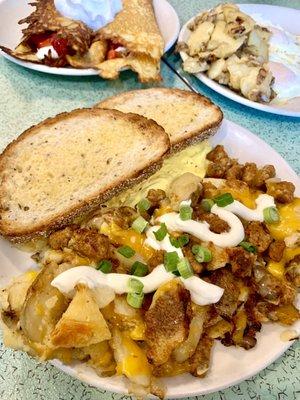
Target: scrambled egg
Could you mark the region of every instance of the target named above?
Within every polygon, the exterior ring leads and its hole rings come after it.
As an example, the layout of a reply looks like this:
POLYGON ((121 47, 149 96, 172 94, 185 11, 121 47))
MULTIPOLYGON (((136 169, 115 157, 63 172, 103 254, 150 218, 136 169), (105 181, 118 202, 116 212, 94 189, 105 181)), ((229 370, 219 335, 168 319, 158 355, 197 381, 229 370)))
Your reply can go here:
POLYGON ((206 156, 211 149, 208 141, 205 141, 189 147, 179 152, 164 160, 162 168, 146 180, 123 192, 116 196, 108 202, 108 206, 113 207, 123 205, 133 206, 137 204, 139 200, 145 197, 149 189, 158 189, 167 190, 172 180, 178 176, 188 172, 192 173, 202 178, 204 177, 206 171, 207 163, 206 156))

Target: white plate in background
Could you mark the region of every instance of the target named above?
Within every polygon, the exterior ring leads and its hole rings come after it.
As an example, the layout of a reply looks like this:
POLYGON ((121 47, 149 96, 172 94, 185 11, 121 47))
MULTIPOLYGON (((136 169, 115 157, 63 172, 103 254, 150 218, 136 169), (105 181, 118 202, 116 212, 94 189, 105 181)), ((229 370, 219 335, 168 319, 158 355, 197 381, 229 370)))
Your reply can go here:
MULTIPOLYGON (((257 336, 257 346, 247 351, 241 348, 229 347, 224 347, 220 342, 216 342, 212 352, 211 368, 206 377, 201 379, 186 374, 172 378, 163 378, 167 388, 167 398, 177 398, 201 395, 218 391, 241 382, 258 373, 278 358, 291 346, 292 342, 282 342, 279 335, 287 328, 276 324, 265 324, 262 330, 257 336)), ((229 121, 225 120, 218 132, 211 140, 212 145, 223 144, 231 157, 237 158, 241 162, 254 162, 261 166, 267 163, 275 166, 278 177, 293 182, 296 186, 296 195, 300 197, 300 181, 297 175, 280 155, 265 142, 244 128, 229 121)), ((66 365, 55 359, 52 364, 63 371, 93 386, 113 392, 128 394, 125 378, 119 376, 106 378, 101 378, 90 368, 82 364, 66 365)), ((14 276, 23 272, 34 265, 28 253, 21 252, 15 248, 7 241, 0 239, 0 249, 1 265, 0 286, 4 285, 14 276)), ((296 328, 300 330, 299 321, 296 328)))
MULTIPOLYGON (((0 44, 8 48, 13 49, 19 44, 22 36, 21 30, 25 25, 18 25, 18 21, 27 16, 35 9, 23 0, 0 0, 0 44)), ((169 50, 175 42, 178 36, 180 28, 179 18, 175 10, 167 0, 153 0, 153 4, 157 22, 165 43, 165 51, 169 50)), ((84 69, 78 69, 70 67, 57 68, 21 60, 14 57, 6 53, 0 49, 0 53, 6 58, 15 63, 24 67, 41 72, 53 74, 75 76, 99 75, 98 71, 92 68, 84 69)))
MULTIPOLYGON (((204 73, 194 74, 199 80, 212 89, 230 99, 247 106, 263 111, 276 114, 294 117, 300 117, 300 96, 290 100, 285 104, 279 105, 265 104, 252 101, 231 90, 229 87, 222 85, 211 79, 204 73)), ((259 14, 263 16, 263 18, 271 22, 272 24, 280 26, 287 31, 295 35, 300 35, 300 10, 284 7, 260 4, 238 4, 240 9, 247 14, 251 15, 259 14)), ((190 34, 190 32, 187 27, 195 18, 197 16, 194 16, 183 26, 178 37, 178 41, 182 42, 186 41, 190 34)), ((188 56, 183 52, 179 52, 183 60, 188 56)), ((199 14, 206 10, 199 11, 199 14)))

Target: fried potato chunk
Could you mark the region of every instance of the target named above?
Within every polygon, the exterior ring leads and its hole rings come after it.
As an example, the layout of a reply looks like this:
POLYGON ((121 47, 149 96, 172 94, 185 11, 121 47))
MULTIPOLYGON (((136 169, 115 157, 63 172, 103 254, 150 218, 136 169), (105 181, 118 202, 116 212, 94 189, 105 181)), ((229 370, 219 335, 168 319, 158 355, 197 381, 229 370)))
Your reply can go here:
POLYGON ((166 362, 175 348, 186 339, 188 333, 189 321, 187 315, 187 309, 190 298, 189 293, 178 281, 171 281, 158 289, 153 298, 152 303, 149 309, 145 314, 145 321, 146 325, 145 340, 148 346, 147 353, 148 359, 155 365, 160 365, 166 362))
POLYGON ((105 320, 96 302, 90 289, 80 285, 74 297, 66 311, 56 325, 54 330, 51 335, 51 340, 53 345, 59 347, 64 347, 68 348, 73 347, 84 347, 110 339, 111 335, 105 320))

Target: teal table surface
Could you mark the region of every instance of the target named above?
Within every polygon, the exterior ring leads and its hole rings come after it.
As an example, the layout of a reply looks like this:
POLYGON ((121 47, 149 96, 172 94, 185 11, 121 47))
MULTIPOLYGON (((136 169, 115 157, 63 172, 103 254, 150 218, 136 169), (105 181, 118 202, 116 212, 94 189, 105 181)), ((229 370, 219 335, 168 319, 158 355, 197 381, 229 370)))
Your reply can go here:
MULTIPOLYGON (((0 56, 0 148, 2 149, 13 139, 25 129, 49 116, 76 108, 89 106, 106 97, 122 91, 145 87, 138 83, 134 74, 127 71, 123 72, 120 80, 108 82, 96 77, 63 77, 39 73, 17 66, 0 56)), ((21 352, 14 352, 1 346, 0 351, 0 400, 101 400, 121 399, 125 397, 93 388, 59 371, 48 363, 39 363, 21 352)), ((247 128, 270 144, 286 159, 296 172, 300 173, 300 120, 261 112, 236 103, 214 92, 195 79, 190 77, 191 81, 199 92, 209 97, 223 109, 225 117, 247 128)), ((210 400, 286 400, 300 399, 300 347, 299 342, 293 345, 280 359, 254 377, 240 384, 216 393, 198 397, 210 400)), ((220 2, 217 0, 192 0, 188 1, 178 0, 168 0, 176 9, 182 24, 201 10, 214 6, 220 2)), ((162 65, 163 86, 186 88, 183 82, 172 73, 166 65, 162 65)), ((300 8, 300 0, 269 1, 263 3, 300 8)), ((179 57, 168 53, 168 61, 178 69, 180 65, 179 57)), ((264 0, 252 1, 252 3, 260 3, 264 0)))

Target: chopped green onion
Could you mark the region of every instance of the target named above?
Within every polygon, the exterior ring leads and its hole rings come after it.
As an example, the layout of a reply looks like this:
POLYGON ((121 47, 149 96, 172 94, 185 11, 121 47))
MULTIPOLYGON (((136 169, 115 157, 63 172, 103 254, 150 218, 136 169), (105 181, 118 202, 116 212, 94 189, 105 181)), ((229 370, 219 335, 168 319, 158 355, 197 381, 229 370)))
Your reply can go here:
POLYGON ((119 253, 126 258, 131 258, 135 253, 135 251, 129 246, 126 245, 122 246, 117 249, 118 253, 119 253))
POLYGON ((225 193, 221 195, 216 197, 213 199, 215 203, 216 203, 218 207, 224 207, 234 202, 234 200, 233 196, 229 193, 225 193))
POLYGON ((132 227, 136 232, 141 233, 145 230, 148 224, 148 222, 141 216, 140 215, 137 219, 136 218, 132 224, 132 227))
POLYGON ((201 205, 204 211, 209 212, 210 212, 212 207, 214 204, 214 200, 212 199, 204 199, 201 201, 201 205))
POLYGON ((142 211, 146 211, 150 208, 151 204, 149 200, 145 198, 143 199, 141 199, 137 204, 137 209, 142 212, 142 211))
POLYGON ((263 210, 264 221, 267 223, 271 224, 273 223, 277 223, 280 221, 280 217, 278 211, 276 207, 268 207, 263 210))
POLYGON ((130 278, 128 282, 128 286, 129 290, 131 293, 135 293, 139 294, 143 292, 143 287, 144 287, 143 283, 139 280, 134 278, 130 278))
POLYGON ((188 234, 184 234, 182 235, 177 238, 179 245, 179 247, 183 247, 189 243, 189 238, 188 234))
POLYGON ((98 270, 99 270, 104 273, 110 273, 112 269, 112 265, 111 261, 107 260, 101 260, 98 264, 96 268, 98 270))
POLYGON ((144 296, 144 294, 142 293, 128 293, 127 296, 127 303, 131 306, 135 308, 141 308, 143 302, 144 296))
POLYGON ((186 258, 184 258, 180 260, 177 266, 177 268, 182 278, 186 279, 192 276, 193 276, 193 270, 189 262, 186 258))
POLYGON ((188 205, 182 205, 180 208, 179 212, 181 220, 186 221, 186 220, 190 220, 192 217, 193 208, 188 205))
POLYGON ((177 265, 179 261, 179 257, 176 251, 172 252, 168 252, 164 254, 164 265, 167 272, 173 272, 177 270, 177 265))
POLYGON ((185 235, 182 235, 177 238, 173 237, 175 236, 170 236, 169 238, 171 245, 177 248, 183 247, 187 244, 189 243, 189 238, 188 234, 183 234, 185 235))
POLYGON ((141 262, 137 261, 135 262, 134 262, 131 268, 131 274, 137 276, 142 277, 147 275, 148 273, 148 269, 147 265, 141 262))
POLYGON ((257 249, 256 246, 252 245, 251 243, 244 241, 243 241, 239 243, 239 246, 246 250, 247 251, 251 253, 257 253, 257 249))
POLYGON ((200 263, 204 262, 208 262, 212 260, 212 254, 210 250, 205 247, 198 245, 193 245, 192 247, 192 251, 195 256, 196 261, 200 263))
POLYGON ((179 246, 179 242, 177 238, 173 236, 170 235, 169 238, 171 245, 177 248, 181 247, 179 246))
POLYGON ((158 241, 162 241, 165 237, 167 234, 168 233, 167 228, 165 223, 161 223, 160 226, 160 227, 157 231, 153 232, 155 236, 158 241))

